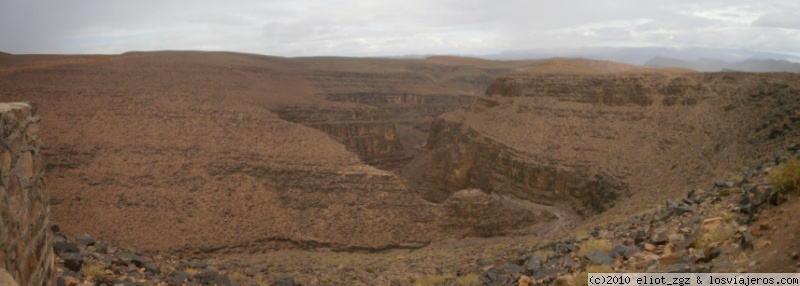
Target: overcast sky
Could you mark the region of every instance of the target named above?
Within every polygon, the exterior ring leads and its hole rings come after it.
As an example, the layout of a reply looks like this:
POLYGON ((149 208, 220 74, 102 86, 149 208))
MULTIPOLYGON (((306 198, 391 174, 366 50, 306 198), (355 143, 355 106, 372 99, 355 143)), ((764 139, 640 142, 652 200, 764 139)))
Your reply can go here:
POLYGON ((763 1, 743 0, 721 1, 657 0, 580 1, 576 0, 465 0, 461 1, 389 0, 367 1, 343 0, 311 1, 292 0, 256 1, 148 1, 81 0, 77 1, 0 0, 0 51, 15 53, 119 53, 136 50, 222 50, 285 56, 337 55, 342 56, 391 56, 415 54, 452 54, 471 55, 490 54, 513 50, 588 47, 696 47, 744 49, 800 56, 800 0, 763 1))

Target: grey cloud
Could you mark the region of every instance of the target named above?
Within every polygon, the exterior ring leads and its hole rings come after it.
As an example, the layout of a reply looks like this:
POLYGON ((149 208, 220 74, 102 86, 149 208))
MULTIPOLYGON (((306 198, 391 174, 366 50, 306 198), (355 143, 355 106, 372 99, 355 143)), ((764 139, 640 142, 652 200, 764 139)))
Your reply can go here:
POLYGON ((762 16, 752 23, 754 26, 767 27, 787 28, 794 29, 800 29, 800 13, 796 10, 786 10, 782 11, 779 11, 767 13, 762 16))
POLYGON ((683 0, 621 0, 612 2, 575 0, 547 1, 512 0, 499 2, 486 0, 447 0, 433 1, 411 0, 359 1, 351 0, 325 1, 277 0, 266 1, 246 0, 233 2, 164 0, 125 1, 87 0, 74 1, 4 0, 0 8, 0 51, 15 53, 119 53, 131 50, 186 49, 229 50, 286 56, 332 55, 367 56, 440 53, 445 54, 480 54, 519 49, 580 47, 587 46, 699 46, 744 45, 748 48, 768 47, 774 50, 795 50, 790 32, 778 32, 768 27, 798 27, 797 16, 768 13, 750 25, 739 25, 725 20, 746 12, 787 11, 793 0, 777 0, 754 4, 750 1, 702 2, 683 0), (698 17, 698 13, 712 17, 698 17))

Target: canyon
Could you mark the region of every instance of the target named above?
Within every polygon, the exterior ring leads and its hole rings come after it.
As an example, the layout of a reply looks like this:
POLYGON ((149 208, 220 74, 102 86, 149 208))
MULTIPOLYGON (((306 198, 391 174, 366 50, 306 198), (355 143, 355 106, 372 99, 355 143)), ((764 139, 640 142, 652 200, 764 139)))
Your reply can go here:
POLYGON ((0 100, 35 102, 45 131, 42 135, 52 210, 51 222, 72 234, 88 233, 101 240, 141 249, 195 255, 234 253, 263 253, 283 249, 325 249, 372 252, 399 249, 417 249, 436 242, 462 238, 546 234, 557 225, 574 225, 594 216, 633 213, 701 183, 770 156, 797 139, 800 79, 797 74, 697 73, 686 70, 652 69, 581 59, 559 59, 528 61, 491 61, 454 57, 433 57, 422 59, 339 58, 285 58, 233 53, 199 52, 136 52, 119 55, 76 56, 0 55, 0 100))

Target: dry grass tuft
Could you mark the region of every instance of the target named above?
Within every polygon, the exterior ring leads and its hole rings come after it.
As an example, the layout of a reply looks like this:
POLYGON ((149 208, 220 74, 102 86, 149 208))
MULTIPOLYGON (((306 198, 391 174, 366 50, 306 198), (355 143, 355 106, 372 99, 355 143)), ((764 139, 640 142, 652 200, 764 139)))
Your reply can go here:
POLYGON ((91 278, 92 278, 96 280, 98 279, 96 278, 104 273, 104 268, 102 264, 96 263, 85 263, 87 264, 83 264, 80 270, 84 277, 91 278))
POLYGON ((579 255, 582 256, 592 253, 597 252, 609 252, 612 248, 611 242, 609 240, 601 239, 590 239, 580 245, 579 255))
POLYGON ((452 274, 443 274, 445 275, 440 275, 424 277, 420 278, 416 280, 415 285, 420 286, 432 286, 445 285, 449 285, 451 281, 454 277, 452 274))
POLYGON ((736 228, 731 224, 725 224, 715 229, 704 232, 694 241, 694 245, 695 249, 704 249, 707 244, 712 243, 723 241, 731 237, 736 232, 736 228))
POLYGON ((481 282, 478 275, 474 273, 470 273, 464 276, 458 277, 457 281, 457 285, 462 286, 474 286, 481 285, 481 282))
POLYGON ((800 159, 793 158, 768 175, 771 181, 774 189, 780 192, 800 192, 800 159))

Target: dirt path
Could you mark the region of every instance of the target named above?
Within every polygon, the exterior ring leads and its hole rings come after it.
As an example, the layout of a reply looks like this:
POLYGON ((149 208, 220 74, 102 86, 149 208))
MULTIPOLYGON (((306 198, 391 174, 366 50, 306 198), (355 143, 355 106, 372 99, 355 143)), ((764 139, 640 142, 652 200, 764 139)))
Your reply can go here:
POLYGON ((517 231, 512 234, 516 235, 535 235, 544 238, 551 238, 559 236, 564 232, 575 228, 582 219, 579 215, 567 207, 558 205, 550 206, 539 204, 529 201, 498 194, 491 195, 505 204, 514 205, 515 207, 527 209, 535 212, 550 213, 556 216, 556 219, 536 224, 517 231))

